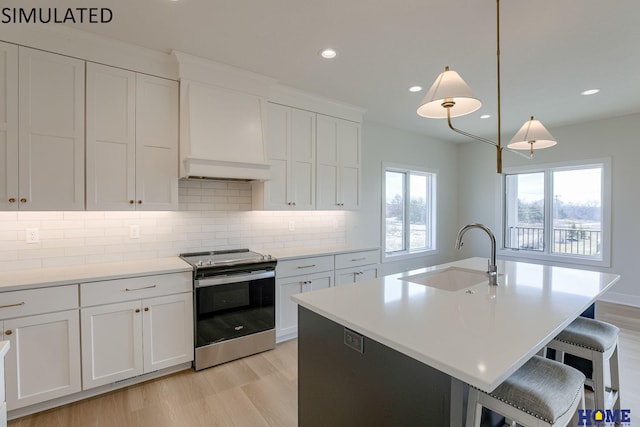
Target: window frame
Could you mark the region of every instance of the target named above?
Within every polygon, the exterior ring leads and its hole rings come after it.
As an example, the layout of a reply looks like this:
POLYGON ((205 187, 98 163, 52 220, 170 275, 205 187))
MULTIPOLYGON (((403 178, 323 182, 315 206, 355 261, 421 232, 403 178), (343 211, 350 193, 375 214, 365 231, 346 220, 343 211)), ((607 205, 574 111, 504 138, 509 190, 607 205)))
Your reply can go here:
MULTIPOLYGON (((381 218, 382 262, 395 261, 414 258, 438 253, 437 236, 437 184, 438 170, 411 165, 402 164, 387 162, 382 162, 381 209, 381 218), (430 248, 414 250, 406 249, 389 253, 386 250, 386 172, 392 172, 405 173, 408 178, 412 174, 427 176, 427 212, 431 246, 430 248)), ((407 246, 410 239, 410 223, 408 220, 410 213, 410 197, 406 197, 410 190, 407 184, 405 187, 405 193, 403 197, 404 203, 404 215, 403 222, 405 233, 405 239, 407 246)), ((411 181, 406 177, 406 181, 411 181)))
POLYGON ((501 208, 499 212, 500 236, 500 246, 497 253, 503 258, 524 261, 543 261, 561 264, 573 264, 597 267, 610 267, 611 263, 611 191, 612 187, 611 172, 611 157, 602 158, 560 162, 514 167, 505 167, 500 180, 500 192, 501 208), (506 239, 505 231, 507 219, 506 210, 507 206, 506 195, 506 176, 515 174, 538 173, 544 173, 544 230, 546 242, 551 242, 552 217, 553 171, 585 169, 590 167, 601 167, 601 203, 602 207, 601 230, 601 255, 599 259, 590 257, 552 252, 552 244, 546 244, 543 251, 507 248, 505 245, 506 239))

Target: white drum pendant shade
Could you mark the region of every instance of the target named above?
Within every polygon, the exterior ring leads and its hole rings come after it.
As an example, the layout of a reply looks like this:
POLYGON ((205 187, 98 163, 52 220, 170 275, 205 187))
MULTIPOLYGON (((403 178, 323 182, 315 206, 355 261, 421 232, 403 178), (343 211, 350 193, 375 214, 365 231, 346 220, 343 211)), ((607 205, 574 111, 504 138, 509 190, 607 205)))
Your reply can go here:
POLYGON ((479 109, 482 105, 470 88, 459 75, 456 71, 448 70, 448 67, 439 75, 426 94, 417 110, 417 114, 426 118, 447 118, 447 108, 443 107, 442 103, 446 101, 451 101, 455 103, 450 109, 450 116, 455 117, 462 116, 473 112, 479 109))
POLYGON ((524 124, 512 139, 508 145, 509 149, 523 150, 540 149, 549 147, 556 145, 557 141, 555 139, 542 124, 541 122, 532 118, 524 124))

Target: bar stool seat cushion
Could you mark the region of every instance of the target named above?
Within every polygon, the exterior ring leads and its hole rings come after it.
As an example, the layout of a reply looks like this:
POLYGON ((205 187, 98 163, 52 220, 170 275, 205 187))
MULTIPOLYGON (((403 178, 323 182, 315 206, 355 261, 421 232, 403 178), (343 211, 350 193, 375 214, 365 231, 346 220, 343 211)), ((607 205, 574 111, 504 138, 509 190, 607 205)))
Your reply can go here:
POLYGON ((619 332, 619 328, 611 324, 590 318, 579 317, 556 336, 555 340, 564 342, 600 352, 604 352, 613 346, 616 342, 619 332))
POLYGON ((489 395, 535 417, 553 425, 557 419, 571 409, 574 402, 581 399, 585 377, 582 373, 575 369, 557 362, 537 356, 534 356, 492 392, 489 395))

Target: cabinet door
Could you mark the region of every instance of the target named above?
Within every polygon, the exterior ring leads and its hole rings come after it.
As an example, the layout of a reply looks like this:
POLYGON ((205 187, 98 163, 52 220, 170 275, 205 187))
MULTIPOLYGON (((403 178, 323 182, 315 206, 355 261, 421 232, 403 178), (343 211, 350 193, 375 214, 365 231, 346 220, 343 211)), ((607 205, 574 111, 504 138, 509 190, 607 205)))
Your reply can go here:
POLYGON ((270 165, 271 173, 271 179, 263 184, 265 188, 264 197, 264 207, 268 209, 277 209, 282 210, 291 208, 288 190, 290 163, 291 158, 289 141, 291 136, 290 132, 291 108, 273 103, 267 103, 267 112, 266 142, 268 161, 270 165))
POLYGON ((315 170, 316 142, 315 128, 316 114, 303 110, 291 109, 291 142, 290 146, 291 158, 291 168, 289 176, 289 187, 290 199, 293 203, 294 209, 309 210, 315 208, 315 184, 316 174, 315 170))
POLYGON ((20 47, 19 52, 19 197, 21 210, 84 210, 84 172, 85 168, 84 133, 85 65, 83 61, 56 54, 20 47))
POLYGON ((178 107, 178 82, 146 75, 138 74, 136 78, 137 83, 136 88, 136 204, 138 210, 178 210, 178 122, 179 118, 178 107))
POLYGON ((325 272, 321 273, 312 274, 307 276, 307 285, 304 290, 305 292, 317 290, 331 287, 333 283, 333 272, 325 272))
POLYGON ((87 129, 86 160, 87 210, 135 210, 135 129, 136 121, 135 102, 136 78, 135 73, 117 68, 87 62, 86 113, 87 129))
POLYGON ((361 153, 360 144, 360 124, 344 120, 338 120, 339 179, 340 184, 339 191, 339 199, 342 209, 358 209, 360 204, 360 168, 361 162, 360 157, 361 153))
POLYGON ((340 209, 340 203, 338 191, 339 180, 338 119, 331 117, 317 114, 316 127, 316 153, 317 157, 316 188, 316 207, 320 210, 327 210, 340 209))
POLYGON ((147 373, 193 360, 194 347, 193 340, 193 293, 188 293, 147 299, 142 301, 143 311, 143 338, 144 360, 144 372, 147 373))
POLYGON ((7 403, 8 411, 81 391, 80 362, 80 339, 78 309, 62 312, 18 318, 4 321, 5 338, 11 342, 11 349, 5 358, 7 403))
POLYGON ((88 389, 143 374, 142 339, 142 317, 140 301, 127 302, 81 309, 82 341, 82 371, 83 389, 88 389))
POLYGON ((378 265, 365 265, 367 266, 362 266, 345 269, 336 270, 336 286, 339 286, 378 277, 378 265))
POLYGON ((315 209, 315 113, 275 104, 268 103, 267 151, 271 168, 271 179, 265 183, 264 206, 269 209, 294 210, 306 210, 315 209))
POLYGON ((18 46, 0 42, 0 167, 2 171, 0 175, 0 210, 17 210, 19 205, 18 188, 18 46))
POLYGON ((297 305, 292 301, 290 297, 295 294, 301 293, 306 280, 306 276, 295 276, 284 279, 277 279, 276 284, 277 295, 276 318, 276 334, 277 338, 291 336, 295 336, 297 329, 297 305))

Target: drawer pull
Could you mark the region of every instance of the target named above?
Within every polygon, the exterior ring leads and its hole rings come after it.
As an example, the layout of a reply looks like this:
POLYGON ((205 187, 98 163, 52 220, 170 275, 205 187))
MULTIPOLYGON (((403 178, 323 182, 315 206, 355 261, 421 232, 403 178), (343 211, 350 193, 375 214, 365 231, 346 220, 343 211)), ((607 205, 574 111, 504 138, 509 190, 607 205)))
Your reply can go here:
POLYGON ((25 302, 22 302, 18 303, 12 304, 0 306, 0 309, 5 308, 7 308, 21 306, 25 305, 25 302))
POLYGON ((365 274, 361 271, 357 272, 354 272, 355 275, 360 275, 365 274))
POLYGON ((297 266, 298 269, 311 268, 316 266, 316 264, 310 264, 312 265, 297 266))
POLYGON ((5 335, 12 335, 12 330, 7 330, 5 333, 5 335))
POLYGON ((366 257, 362 257, 362 258, 351 259, 352 262, 354 262, 366 260, 366 257))
POLYGON ((146 312, 150 311, 149 310, 149 307, 145 307, 144 310, 146 312))
POLYGON ((135 313, 140 313, 140 309, 138 307, 136 310, 135 308, 135 313))
POLYGON ((124 289, 126 292, 142 290, 147 289, 156 288, 156 285, 149 285, 151 286, 147 286, 138 288, 126 288, 124 289))
POLYGON ((16 199, 14 198, 9 198, 9 203, 15 203, 16 201, 16 199))

